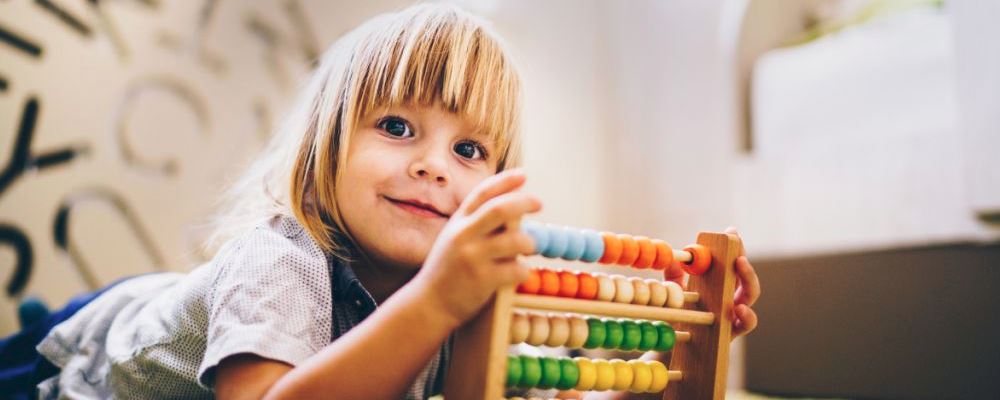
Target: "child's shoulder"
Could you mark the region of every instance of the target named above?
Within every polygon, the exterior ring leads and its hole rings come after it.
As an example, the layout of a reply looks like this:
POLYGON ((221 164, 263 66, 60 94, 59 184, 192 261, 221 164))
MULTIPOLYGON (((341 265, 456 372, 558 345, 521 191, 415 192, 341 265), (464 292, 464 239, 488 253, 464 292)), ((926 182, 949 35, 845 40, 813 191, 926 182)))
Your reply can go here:
POLYGON ((275 215, 229 240, 214 257, 213 261, 217 266, 242 270, 261 268, 285 267, 297 270, 317 270, 326 271, 328 267, 328 259, 324 252, 293 216, 287 215, 275 215))

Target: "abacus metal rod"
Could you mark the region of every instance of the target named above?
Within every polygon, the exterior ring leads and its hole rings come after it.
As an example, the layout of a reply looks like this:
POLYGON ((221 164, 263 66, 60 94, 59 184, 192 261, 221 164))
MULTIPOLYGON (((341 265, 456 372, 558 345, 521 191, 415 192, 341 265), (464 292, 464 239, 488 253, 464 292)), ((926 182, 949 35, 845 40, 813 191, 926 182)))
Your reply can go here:
POLYGON ((712 325, 715 320, 715 314, 708 312, 637 305, 599 301, 522 294, 514 295, 513 303, 514 307, 542 310, 573 312, 598 315, 694 324, 703 325, 712 325))
POLYGON ((683 375, 682 371, 676 370, 669 370, 668 373, 668 381, 670 382, 674 382, 683 380, 683 375))

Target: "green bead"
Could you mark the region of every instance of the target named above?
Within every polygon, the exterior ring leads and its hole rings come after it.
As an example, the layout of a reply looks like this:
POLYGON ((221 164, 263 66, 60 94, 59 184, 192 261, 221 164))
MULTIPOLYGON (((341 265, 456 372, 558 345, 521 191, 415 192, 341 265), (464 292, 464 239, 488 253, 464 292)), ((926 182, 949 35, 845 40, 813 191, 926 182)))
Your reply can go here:
POLYGON ((674 347, 675 341, 675 331, 671 325, 663 322, 653 322, 658 331, 658 341, 655 350, 664 352, 669 351, 674 347))
POLYGON ((559 362, 561 369, 561 373, 559 382, 556 386, 557 389, 562 390, 566 390, 574 388, 578 382, 580 373, 578 365, 572 360, 568 358, 559 358, 559 362))
POLYGON ((535 357, 527 356, 519 356, 522 366, 522 375, 519 383, 519 387, 524 388, 529 388, 536 387, 542 378, 542 366, 540 360, 535 357))
POLYGON ((522 374, 522 365, 521 360, 518 356, 509 355, 508 358, 508 371, 506 387, 514 387, 518 385, 520 381, 522 374))
POLYGON ((612 320, 603 320, 606 326, 607 334, 603 347, 609 349, 614 349, 619 348, 624 338, 624 331, 622 325, 618 321, 612 320))
POLYGON ((604 344, 606 337, 606 326, 600 319, 594 318, 587 318, 588 329, 588 336, 586 341, 583 346, 585 349, 592 349, 600 347, 604 344))
POLYGON ((658 343, 659 335, 657 328, 651 323, 647 321, 643 321, 639 323, 642 334, 642 339, 638 347, 638 350, 643 351, 648 351, 654 349, 658 343))
POLYGON ((561 367, 559 362, 556 358, 542 357, 540 360, 541 364, 542 378, 536 387, 543 389, 550 389, 555 387, 559 383, 561 376, 561 367))
POLYGON ((642 338, 642 334, 641 329, 636 322, 629 320, 621 320, 620 322, 624 330, 623 340, 619 347, 619 349, 626 351, 631 351, 636 349, 640 343, 642 338))

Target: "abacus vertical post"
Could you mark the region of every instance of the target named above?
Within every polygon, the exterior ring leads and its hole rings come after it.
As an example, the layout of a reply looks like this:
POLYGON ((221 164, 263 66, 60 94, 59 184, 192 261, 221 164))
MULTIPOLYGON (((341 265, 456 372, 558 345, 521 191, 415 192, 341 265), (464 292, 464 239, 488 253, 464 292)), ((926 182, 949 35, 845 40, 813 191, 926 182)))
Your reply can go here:
POLYGON ((717 315, 714 323, 710 326, 687 324, 679 324, 681 328, 691 332, 691 342, 675 347, 671 358, 670 369, 683 371, 683 381, 669 384, 664 394, 664 399, 700 400, 705 399, 721 400, 725 398, 729 351, 732 326, 732 312, 736 279, 734 264, 735 260, 742 252, 742 244, 738 236, 721 233, 700 232, 696 242, 709 248, 712 255, 712 266, 705 274, 689 276, 688 289, 700 293, 699 308, 717 315))

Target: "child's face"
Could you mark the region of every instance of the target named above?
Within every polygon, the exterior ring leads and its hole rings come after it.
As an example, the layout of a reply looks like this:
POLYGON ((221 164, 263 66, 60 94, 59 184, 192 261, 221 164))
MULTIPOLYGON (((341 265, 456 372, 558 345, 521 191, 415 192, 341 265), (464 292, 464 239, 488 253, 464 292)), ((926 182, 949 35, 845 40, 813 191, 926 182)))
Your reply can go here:
POLYGON ((336 190, 336 199, 349 231, 366 253, 378 263, 407 268, 417 268, 422 264, 438 234, 466 196, 479 182, 496 173, 497 154, 486 136, 476 132, 474 125, 457 115, 436 107, 416 106, 398 106, 363 117, 350 141, 343 178, 336 190))

